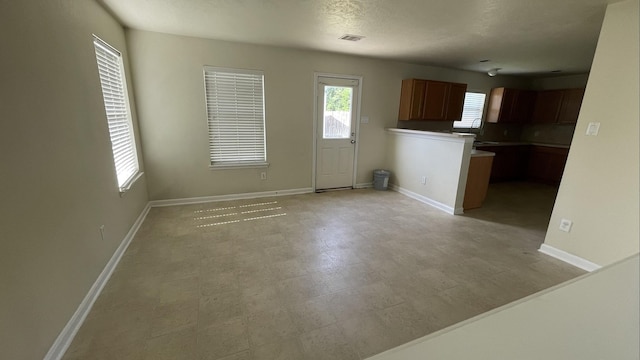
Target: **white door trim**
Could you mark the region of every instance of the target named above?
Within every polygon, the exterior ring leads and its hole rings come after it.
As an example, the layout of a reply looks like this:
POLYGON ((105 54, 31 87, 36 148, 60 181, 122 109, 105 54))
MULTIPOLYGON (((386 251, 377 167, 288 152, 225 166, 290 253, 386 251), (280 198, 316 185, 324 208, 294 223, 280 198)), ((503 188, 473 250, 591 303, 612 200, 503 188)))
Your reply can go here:
POLYGON ((314 72, 313 122, 313 147, 312 152, 313 156, 312 167, 312 187, 313 191, 316 191, 316 171, 317 143, 318 111, 317 100, 318 94, 319 78, 324 77, 344 79, 354 80, 358 80, 357 102, 355 112, 356 110, 355 123, 355 143, 353 167, 353 172, 352 187, 356 188, 357 171, 358 155, 360 131, 359 132, 360 123, 363 76, 338 74, 330 73, 314 72))

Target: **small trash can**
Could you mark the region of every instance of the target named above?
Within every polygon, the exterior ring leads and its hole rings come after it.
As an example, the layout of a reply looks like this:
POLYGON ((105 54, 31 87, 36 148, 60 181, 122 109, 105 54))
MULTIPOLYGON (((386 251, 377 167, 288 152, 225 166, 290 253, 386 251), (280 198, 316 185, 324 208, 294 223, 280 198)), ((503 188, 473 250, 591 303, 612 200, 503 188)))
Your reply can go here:
POLYGON ((373 186, 375 190, 387 190, 390 174, 390 172, 386 170, 379 169, 373 171, 374 178, 373 181, 373 186))

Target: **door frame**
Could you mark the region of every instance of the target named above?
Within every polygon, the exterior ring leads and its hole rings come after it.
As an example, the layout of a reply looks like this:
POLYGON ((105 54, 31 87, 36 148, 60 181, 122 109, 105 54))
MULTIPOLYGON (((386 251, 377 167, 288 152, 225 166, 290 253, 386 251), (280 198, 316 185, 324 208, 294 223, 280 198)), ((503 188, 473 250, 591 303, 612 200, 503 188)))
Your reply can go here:
POLYGON ((354 128, 355 134, 355 141, 353 167, 352 182, 352 187, 356 188, 357 170, 360 130, 360 120, 362 97, 362 88, 363 76, 353 75, 349 75, 330 73, 314 72, 313 122, 313 133, 312 152, 313 156, 312 167, 312 191, 316 192, 316 177, 317 155, 317 139, 319 119, 318 118, 318 96, 319 78, 323 77, 353 80, 358 80, 357 102, 355 110, 354 128))

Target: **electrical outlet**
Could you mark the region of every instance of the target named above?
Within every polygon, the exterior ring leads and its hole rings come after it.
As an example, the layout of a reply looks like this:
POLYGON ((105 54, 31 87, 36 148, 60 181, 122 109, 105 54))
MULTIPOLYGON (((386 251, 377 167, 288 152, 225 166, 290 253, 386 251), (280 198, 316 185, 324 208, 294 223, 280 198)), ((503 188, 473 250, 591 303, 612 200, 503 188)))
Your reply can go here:
POLYGON ((261 172, 260 175, 261 180, 267 180, 267 173, 265 172, 261 172))
POLYGON ((420 182, 421 180, 421 184, 425 185, 426 183, 426 176, 422 176, 420 182))
POLYGON ((572 225, 572 221, 567 219, 561 219, 559 228, 560 230, 568 233, 569 232, 570 232, 572 225))
POLYGON ((105 226, 103 225, 102 224, 99 228, 100 233, 101 237, 101 238, 104 242, 105 238, 105 226))

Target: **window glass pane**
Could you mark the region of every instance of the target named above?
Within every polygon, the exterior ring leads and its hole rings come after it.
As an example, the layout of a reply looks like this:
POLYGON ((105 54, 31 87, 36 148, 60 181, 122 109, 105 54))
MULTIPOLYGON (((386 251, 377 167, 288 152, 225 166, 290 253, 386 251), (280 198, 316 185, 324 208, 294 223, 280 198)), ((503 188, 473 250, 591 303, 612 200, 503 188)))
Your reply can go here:
POLYGON ((121 55, 118 51, 98 38, 94 36, 94 45, 106 114, 118 184, 120 191, 125 191, 139 171, 136 149, 124 75, 124 68, 121 55))
POLYGON ((209 144, 210 160, 212 165, 247 164, 266 163, 265 125, 264 108, 264 77, 262 72, 246 70, 205 67, 204 73, 205 79, 205 89, 209 135, 209 144))
POLYGON ((454 128, 479 128, 482 122, 482 118, 486 95, 487 94, 482 93, 472 92, 466 92, 464 103, 463 112, 462 116, 461 121, 455 121, 453 124, 454 128))
POLYGON ((345 139, 350 138, 351 128, 352 100, 353 90, 351 87, 325 86, 324 95, 323 129, 323 138, 330 139, 345 139))

